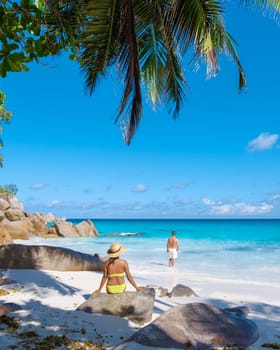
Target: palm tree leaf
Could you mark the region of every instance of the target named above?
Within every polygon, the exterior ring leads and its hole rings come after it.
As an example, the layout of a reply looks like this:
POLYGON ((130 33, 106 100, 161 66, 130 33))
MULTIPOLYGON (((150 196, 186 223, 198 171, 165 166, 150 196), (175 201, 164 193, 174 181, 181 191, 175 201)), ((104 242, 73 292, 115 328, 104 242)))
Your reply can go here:
POLYGON ((222 19, 221 17, 222 9, 218 2, 215 0, 191 0, 187 1, 181 0, 174 0, 170 9, 170 13, 168 21, 168 25, 171 26, 175 36, 182 50, 183 54, 186 52, 190 45, 199 44, 203 38, 207 37, 209 28, 216 23, 221 23, 222 19))
POLYGON ((92 94, 100 77, 106 75, 106 69, 112 65, 115 61, 118 53, 119 29, 120 25, 119 6, 117 0, 96 0, 88 3, 84 8, 84 12, 87 19, 87 24, 82 30, 79 38, 81 46, 79 59, 81 66, 81 71, 85 78, 85 86, 92 94))
POLYGON ((137 15, 137 19, 142 19, 138 25, 137 35, 142 76, 145 85, 149 96, 152 102, 154 107, 159 103, 161 96, 168 105, 172 101, 175 105, 174 112, 174 116, 176 116, 182 105, 184 93, 184 86, 186 83, 183 77, 181 66, 178 56, 175 51, 177 46, 170 30, 166 24, 166 16, 168 4, 158 0, 148 1, 149 5, 149 11, 147 11, 148 6, 143 7, 143 2, 136 11, 137 15), (146 11, 150 14, 146 17, 146 11))
POLYGON ((194 47, 194 56, 193 61, 198 69, 203 60, 206 64, 206 73, 208 78, 217 75, 219 69, 218 56, 224 53, 232 57, 237 65, 239 72, 239 89, 243 88, 246 84, 246 78, 236 51, 234 47, 236 43, 230 35, 226 31, 222 16, 223 9, 221 3, 215 0, 192 0, 188 1, 180 0, 174 0, 170 10, 169 25, 174 26, 174 34, 178 41, 182 51, 184 53, 190 48, 194 47))
POLYGON ((246 6, 255 6, 263 8, 265 10, 270 10, 275 13, 280 13, 280 0, 240 0, 242 4, 243 4, 246 6))
POLYGON ((125 76, 125 86, 118 113, 115 122, 117 122, 121 118, 120 126, 123 132, 123 136, 126 143, 130 144, 131 140, 140 121, 142 114, 142 98, 140 82, 140 69, 136 34, 135 27, 135 21, 136 21, 133 9, 133 4, 132 0, 123 1, 123 6, 121 10, 121 27, 120 38, 119 67, 120 73, 125 76))
POLYGON ((163 26, 163 20, 161 11, 157 0, 153 2, 145 1, 146 6, 143 6, 143 1, 136 2, 135 11, 137 18, 137 24, 136 26, 140 65, 141 65, 141 76, 147 91, 148 96, 155 108, 157 103, 158 103, 163 90, 163 77, 165 74, 165 68, 167 60, 167 49, 161 33, 158 29, 163 26))

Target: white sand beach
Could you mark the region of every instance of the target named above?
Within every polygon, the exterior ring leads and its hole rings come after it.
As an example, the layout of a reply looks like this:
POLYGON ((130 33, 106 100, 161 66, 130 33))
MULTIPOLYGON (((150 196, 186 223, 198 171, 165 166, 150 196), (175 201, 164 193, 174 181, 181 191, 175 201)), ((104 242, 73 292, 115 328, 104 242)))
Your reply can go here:
MULTIPOLYGON (((101 274, 96 272, 67 272, 28 270, 8 270, 2 272, 4 276, 14 280, 14 284, 2 286, 9 294, 0 296, 0 303, 15 303, 21 306, 20 310, 12 312, 8 315, 18 319, 20 327, 16 332, 9 332, 1 326, 0 337, 0 349, 25 349, 24 345, 33 339, 25 340, 18 333, 35 331, 42 339, 50 334, 59 336, 66 335, 69 339, 81 342, 91 341, 95 343, 103 344, 105 349, 112 349, 140 328, 126 319, 112 316, 94 315, 79 311, 75 311, 78 306, 87 299, 90 295, 99 285, 101 274)), ((262 344, 267 343, 280 343, 280 285, 279 281, 264 284, 256 282, 248 275, 248 280, 224 280, 205 278, 193 274, 187 274, 188 283, 183 283, 192 289, 199 296, 183 297, 156 297, 153 316, 154 319, 173 306, 193 302, 205 302, 221 308, 241 306, 248 306, 250 310, 248 317, 256 323, 259 329, 260 336, 258 340, 250 349, 258 350, 263 349, 262 344)), ((157 281, 153 286, 168 288, 165 277, 174 284, 180 283, 180 275, 176 268, 170 269, 163 267, 163 273, 159 276, 157 272, 149 271, 149 277, 134 273, 135 279, 140 286, 144 280, 157 281)), ((136 349, 153 349, 137 345, 136 349)), ((128 284, 127 290, 132 292, 133 288, 128 284)))

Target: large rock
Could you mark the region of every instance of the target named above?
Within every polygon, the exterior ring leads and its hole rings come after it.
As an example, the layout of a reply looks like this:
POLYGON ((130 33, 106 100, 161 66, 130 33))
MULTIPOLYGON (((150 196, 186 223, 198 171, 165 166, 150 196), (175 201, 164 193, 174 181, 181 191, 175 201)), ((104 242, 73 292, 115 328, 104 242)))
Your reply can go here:
POLYGON ((126 292, 119 294, 97 294, 93 293, 89 299, 79 306, 77 310, 95 314, 107 314, 126 318, 133 322, 137 324, 142 325, 151 321, 152 317, 155 297, 155 290, 151 288, 146 288, 138 292, 126 292))
POLYGON ((5 220, 5 217, 4 212, 0 210, 0 223, 4 218, 5 220))
POLYGON ((96 229, 91 220, 85 220, 87 221, 83 221, 76 225, 75 228, 77 232, 80 237, 85 237, 98 236, 98 233, 96 229))
POLYGON ((0 246, 0 266, 4 269, 10 268, 11 269, 37 269, 63 271, 80 271, 84 270, 91 271, 103 271, 103 259, 97 254, 93 255, 85 254, 69 249, 57 247, 33 245, 29 245, 11 244, 12 245, 0 246))
POLYGON ((86 237, 97 236, 98 234, 96 229, 91 220, 87 220, 80 223, 76 225, 73 225, 72 222, 62 221, 57 221, 54 223, 54 227, 58 236, 65 237, 86 237))
POLYGON ((181 284, 177 284, 172 290, 170 294, 171 297, 180 297, 187 296, 189 297, 193 295, 196 296, 198 295, 190 288, 186 286, 181 284))
POLYGON ((36 231, 35 231, 32 223, 28 220, 24 219, 16 221, 9 221, 6 217, 5 219, 1 221, 0 226, 1 224, 1 230, 3 230, 7 233, 8 233, 11 239, 27 239, 31 236, 36 235, 36 231))
POLYGON ((198 350, 208 350, 229 345, 233 345, 239 348, 246 348, 257 341, 259 334, 256 324, 248 319, 236 316, 234 313, 220 309, 210 305, 201 303, 189 303, 191 304, 177 306, 170 309, 151 323, 132 335, 127 341, 117 347, 116 350, 120 350, 129 349, 133 343, 154 347, 171 348, 198 350))
POLYGON ((65 237, 69 237, 73 238, 75 237, 79 237, 79 236, 75 227, 71 222, 61 221, 57 222, 55 222, 54 225, 56 232, 59 235, 57 236, 65 237))
POLYGON ((6 218, 10 221, 17 221, 23 219, 21 218, 25 218, 24 212, 20 211, 22 210, 16 209, 9 209, 5 211, 5 214, 4 212, 6 218))
POLYGON ((16 198, 16 196, 9 192, 1 192, 0 195, 1 200, 1 204, 0 206, 1 210, 12 209, 16 209, 21 211, 25 211, 24 210, 23 204, 16 198))
POLYGON ((10 206, 8 201, 4 198, 1 198, 0 196, 0 211, 3 211, 9 208, 10 206))
POLYGON ((0 245, 7 244, 11 244, 12 242, 11 236, 9 234, 4 228, 0 226, 0 245))

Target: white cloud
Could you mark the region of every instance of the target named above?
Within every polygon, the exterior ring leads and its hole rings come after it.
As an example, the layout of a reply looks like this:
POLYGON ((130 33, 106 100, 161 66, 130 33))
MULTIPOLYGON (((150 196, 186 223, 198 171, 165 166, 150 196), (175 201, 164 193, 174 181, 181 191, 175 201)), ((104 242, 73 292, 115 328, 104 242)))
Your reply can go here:
MULTIPOLYGON (((53 208, 71 208, 75 206, 75 203, 70 201, 69 202, 65 201, 60 201, 56 199, 54 200, 50 203, 48 207, 53 208)), ((81 206, 83 205, 82 203, 81 206)))
POLYGON ((261 151, 270 149, 274 147, 279 137, 279 134, 270 134, 267 132, 263 132, 256 138, 249 142, 247 147, 249 151, 261 151))
POLYGON ((269 199, 270 202, 276 202, 280 201, 280 193, 274 193, 274 195, 273 193, 269 199))
POLYGON ((205 205, 214 205, 215 203, 215 202, 207 198, 203 198, 202 201, 205 205))
POLYGON ((241 214, 255 215, 256 214, 265 214, 270 212, 273 208, 274 207, 270 204, 265 203, 261 203, 257 205, 252 205, 244 203, 236 203, 235 208, 236 206, 237 211, 241 214))
POLYGON ((201 201, 209 208, 209 215, 217 215, 226 216, 224 215, 233 216, 231 215, 240 216, 245 216, 260 215, 269 213, 273 209, 273 205, 265 203, 253 204, 249 204, 241 202, 225 203, 219 202, 217 203, 211 200, 205 198, 201 201))
POLYGON ((29 187, 32 189, 37 190, 42 189, 48 186, 47 184, 41 183, 37 183, 39 184, 34 184, 29 187))
POLYGON ((52 207, 58 206, 62 203, 58 200, 53 200, 50 204, 49 206, 52 207))
POLYGON ((132 188, 132 192, 146 192, 148 189, 148 187, 144 184, 138 184, 132 188))

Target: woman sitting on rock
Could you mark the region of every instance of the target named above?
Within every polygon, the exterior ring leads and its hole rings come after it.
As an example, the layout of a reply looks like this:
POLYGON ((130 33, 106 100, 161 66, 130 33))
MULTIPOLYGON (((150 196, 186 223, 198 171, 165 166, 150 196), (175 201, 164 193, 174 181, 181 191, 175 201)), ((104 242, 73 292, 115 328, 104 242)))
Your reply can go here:
POLYGON ((109 259, 104 262, 104 272, 100 284, 99 288, 94 293, 100 293, 107 280, 106 288, 107 294, 117 294, 125 292, 126 288, 126 285, 124 277, 125 275, 132 286, 138 291, 139 291, 145 287, 138 287, 133 278, 129 270, 129 266, 127 261, 119 258, 121 254, 125 251, 125 247, 114 241, 107 252, 109 259))

